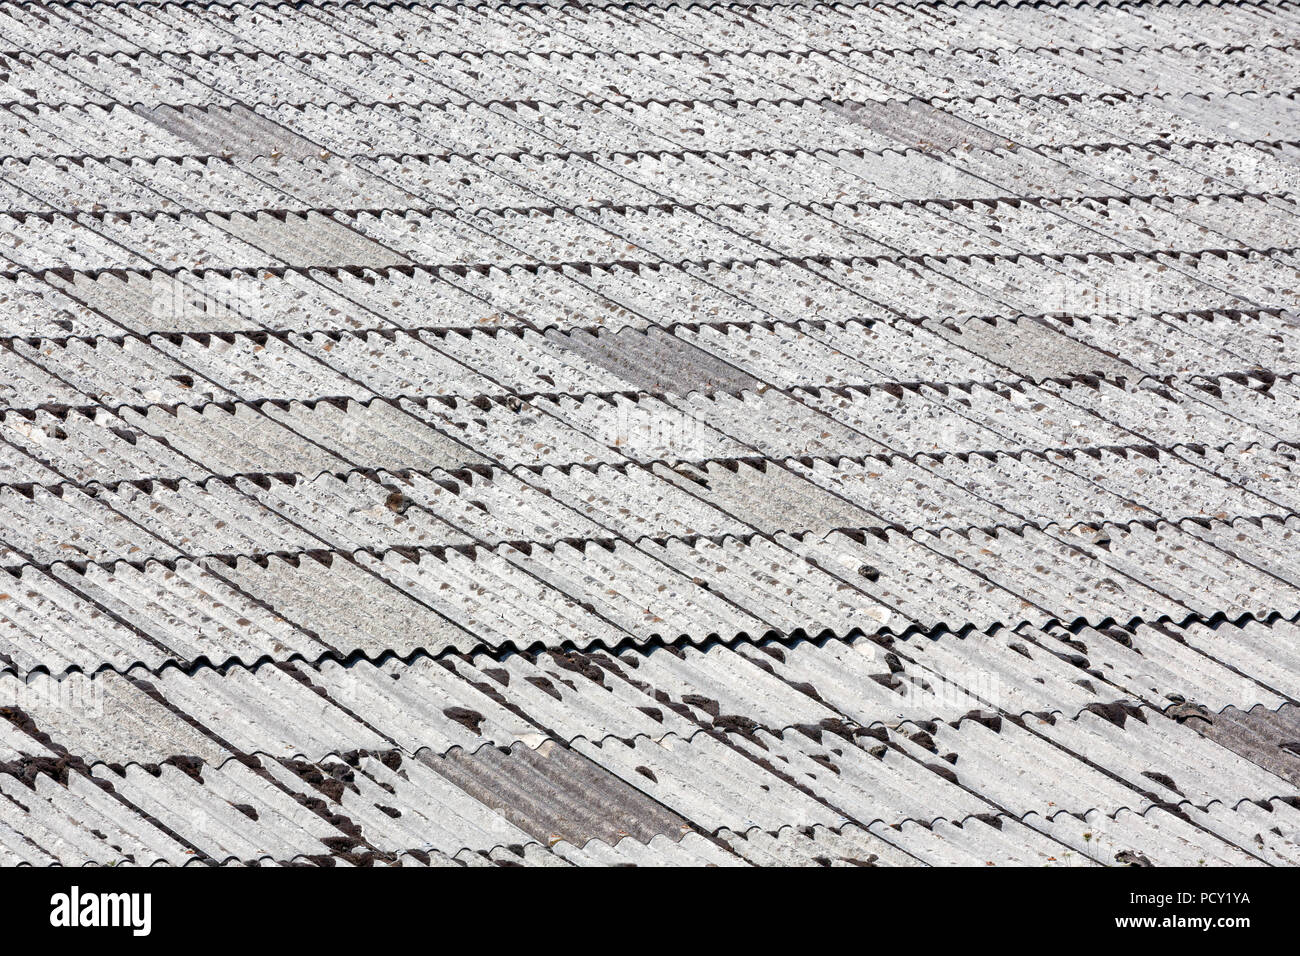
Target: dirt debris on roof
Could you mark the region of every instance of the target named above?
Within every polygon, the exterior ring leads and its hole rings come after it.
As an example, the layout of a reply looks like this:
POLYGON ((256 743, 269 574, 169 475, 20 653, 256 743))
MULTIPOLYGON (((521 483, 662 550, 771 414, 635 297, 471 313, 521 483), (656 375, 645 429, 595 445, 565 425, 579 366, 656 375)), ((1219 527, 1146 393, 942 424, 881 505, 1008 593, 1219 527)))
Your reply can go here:
POLYGON ((45 18, 0 8, 0 15, 0 502, 0 863, 183 865, 1283 865, 1300 863, 1300 93, 1300 12, 1289 2, 1061 4, 637 3, 618 16, 594 2, 389 6, 376 18, 347 3, 134 5, 91 1, 45 18))

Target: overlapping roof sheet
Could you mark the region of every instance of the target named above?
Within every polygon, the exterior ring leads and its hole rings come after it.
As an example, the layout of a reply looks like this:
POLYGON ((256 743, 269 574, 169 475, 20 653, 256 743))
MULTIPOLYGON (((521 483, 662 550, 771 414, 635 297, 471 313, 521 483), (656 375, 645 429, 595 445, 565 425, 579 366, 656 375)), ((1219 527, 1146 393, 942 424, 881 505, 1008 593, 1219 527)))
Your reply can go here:
POLYGON ((50 864, 585 865, 1300 864, 1300 7, 1288 0, 1191 3, 739 3, 41 2, 0 2, 0 863, 50 864))

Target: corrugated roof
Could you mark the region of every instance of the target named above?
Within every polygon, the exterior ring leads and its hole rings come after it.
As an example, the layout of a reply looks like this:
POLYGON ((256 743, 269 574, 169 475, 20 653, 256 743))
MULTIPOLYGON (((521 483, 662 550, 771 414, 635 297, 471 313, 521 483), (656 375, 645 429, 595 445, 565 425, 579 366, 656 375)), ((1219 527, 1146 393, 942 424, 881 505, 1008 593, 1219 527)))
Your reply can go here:
POLYGON ((487 3, 90 3, 0 4, 0 585, 0 862, 37 864, 590 865, 1300 865, 1300 331, 1300 8, 1290 1, 1119 4, 487 3))

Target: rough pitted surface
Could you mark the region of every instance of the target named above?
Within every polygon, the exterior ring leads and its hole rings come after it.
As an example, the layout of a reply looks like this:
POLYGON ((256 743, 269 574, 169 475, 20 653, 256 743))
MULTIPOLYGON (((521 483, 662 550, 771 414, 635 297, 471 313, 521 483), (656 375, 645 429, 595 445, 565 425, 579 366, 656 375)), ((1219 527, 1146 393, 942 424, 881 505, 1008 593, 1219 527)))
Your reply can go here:
POLYGON ((568 865, 1300 864, 1300 10, 1293 2, 1093 3, 469 3, 140 4, 0 5, 0 787, 0 864, 568 865))

